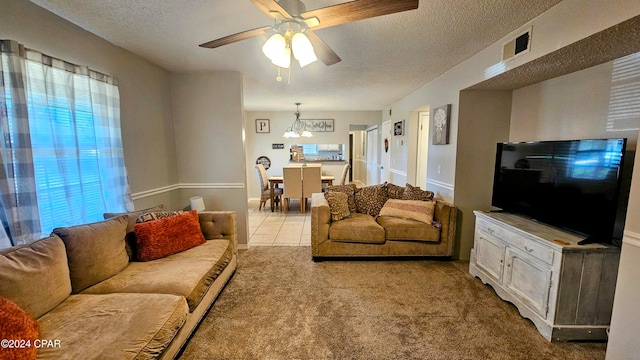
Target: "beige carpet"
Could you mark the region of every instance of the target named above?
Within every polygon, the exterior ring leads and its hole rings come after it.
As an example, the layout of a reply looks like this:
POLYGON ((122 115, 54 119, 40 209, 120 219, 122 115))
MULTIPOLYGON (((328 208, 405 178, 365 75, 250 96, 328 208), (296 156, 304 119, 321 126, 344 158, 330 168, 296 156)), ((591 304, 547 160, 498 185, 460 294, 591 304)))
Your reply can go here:
POLYGON ((341 261, 311 262, 310 247, 258 247, 240 252, 238 270, 208 314, 184 350, 181 359, 507 359, 605 359, 606 343, 548 343, 537 331, 532 323, 520 316, 514 306, 499 299, 490 287, 471 277, 466 263, 418 260, 400 261, 341 261))

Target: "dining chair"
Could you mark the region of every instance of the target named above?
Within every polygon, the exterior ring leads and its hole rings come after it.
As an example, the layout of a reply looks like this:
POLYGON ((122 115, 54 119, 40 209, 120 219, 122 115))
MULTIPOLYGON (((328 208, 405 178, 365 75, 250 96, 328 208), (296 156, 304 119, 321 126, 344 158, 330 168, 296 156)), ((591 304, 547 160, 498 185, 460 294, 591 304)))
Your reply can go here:
POLYGON ((347 183, 347 179, 349 171, 350 167, 351 168, 350 164, 345 164, 343 168, 341 179, 339 185, 346 185, 347 183))
POLYGON ((303 195, 303 184, 301 168, 299 167, 283 167, 283 184, 284 188, 283 197, 283 203, 284 211, 287 212, 288 210, 290 199, 295 198, 300 198, 300 208, 302 213, 303 205, 302 206, 303 195))
POLYGON ((304 198, 301 210, 301 212, 306 212, 306 203, 308 198, 311 198, 313 193, 318 193, 322 192, 321 167, 302 167, 302 178, 303 192, 302 197, 304 198))
MULTIPOLYGON (((253 167, 257 170, 256 171, 259 183, 261 195, 260 200, 259 210, 261 210, 263 206, 266 206, 266 200, 272 200, 267 176, 265 168, 262 164, 257 164, 253 167)), ((279 188, 274 188, 274 199, 280 199, 283 193, 283 189, 279 188)), ((276 201, 277 204, 280 201, 276 201)))

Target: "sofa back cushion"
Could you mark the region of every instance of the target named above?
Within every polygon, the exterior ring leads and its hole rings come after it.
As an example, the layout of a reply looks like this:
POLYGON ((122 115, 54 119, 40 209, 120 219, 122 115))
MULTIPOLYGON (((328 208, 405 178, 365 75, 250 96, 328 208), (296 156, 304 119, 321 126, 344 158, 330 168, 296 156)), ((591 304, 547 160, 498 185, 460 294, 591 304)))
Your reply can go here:
POLYGON ((126 215, 104 221, 69 227, 54 228, 53 233, 59 236, 64 242, 66 248, 73 293, 78 293, 87 288, 116 274, 128 265, 129 259, 125 247, 125 239, 128 220, 126 215))
POLYGON ((135 230, 137 241, 137 257, 139 261, 149 261, 165 257, 197 246, 206 242, 200 227, 199 217, 197 211, 193 210, 192 211, 178 215, 157 220, 141 223, 135 225, 135 230))
POLYGON ((136 247, 137 242, 135 236, 134 228, 137 221, 138 217, 146 213, 161 211, 163 210, 164 206, 161 204, 148 208, 131 212, 123 213, 103 213, 104 220, 124 215, 128 217, 127 231, 126 242, 126 250, 129 257, 130 261, 135 261, 137 252, 136 247))
POLYGON ((61 239, 56 236, 52 236, 32 243, 28 245, 14 247, 2 250, 0 254, 0 296, 10 299, 32 316, 37 318, 48 312, 66 299, 71 293, 71 284, 65 246, 61 239))

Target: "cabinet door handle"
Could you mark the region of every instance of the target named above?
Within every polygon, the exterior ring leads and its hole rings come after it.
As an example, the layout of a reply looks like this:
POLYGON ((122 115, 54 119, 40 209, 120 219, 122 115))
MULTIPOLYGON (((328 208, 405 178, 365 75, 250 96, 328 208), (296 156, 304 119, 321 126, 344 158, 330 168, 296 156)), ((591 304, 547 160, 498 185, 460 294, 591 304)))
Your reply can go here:
POLYGON ((534 248, 529 248, 529 247, 525 245, 525 250, 530 253, 534 251, 534 248))

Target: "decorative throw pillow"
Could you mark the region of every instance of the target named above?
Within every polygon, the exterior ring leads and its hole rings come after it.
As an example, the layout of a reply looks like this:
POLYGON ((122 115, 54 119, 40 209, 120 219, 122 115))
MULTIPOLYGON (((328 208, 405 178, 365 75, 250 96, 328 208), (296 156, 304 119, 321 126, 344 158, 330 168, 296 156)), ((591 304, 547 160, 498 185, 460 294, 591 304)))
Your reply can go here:
POLYGON ((433 199, 434 193, 430 191, 422 190, 418 187, 414 187, 407 183, 405 189, 402 199, 405 200, 417 200, 428 201, 433 199))
POLYGON ((350 213, 348 203, 348 198, 347 194, 340 192, 335 191, 331 192, 328 192, 326 196, 328 201, 332 221, 338 221, 350 216, 350 213))
POLYGON ((137 241, 137 257, 139 261, 149 261, 165 257, 194 247, 202 244, 206 242, 201 230, 197 211, 193 210, 182 214, 158 220, 141 223, 135 225, 135 230, 137 241))
POLYGON ((354 195, 356 190, 356 184, 346 184, 348 185, 343 185, 329 186, 325 194, 325 198, 329 198, 327 197, 330 192, 340 192, 344 193, 348 196, 347 200, 350 212, 356 212, 356 208, 355 199, 354 195))
POLYGON ((37 348, 34 344, 34 341, 39 338, 40 331, 38 322, 30 315, 12 301, 6 298, 0 297, 0 339, 15 340, 19 340, 24 343, 19 345, 31 344, 23 347, 18 346, 14 347, 4 346, 0 346, 0 359, 36 359, 37 348))
POLYGON ((386 183, 388 198, 391 199, 402 199, 405 191, 405 188, 391 183, 386 183))
POLYGON ((142 223, 166 218, 178 215, 179 215, 185 212, 182 211, 155 211, 157 212, 152 212, 144 213, 137 217, 136 223, 142 223))
POLYGON ((378 216, 380 210, 388 199, 387 192, 385 184, 379 184, 356 189, 355 200, 357 212, 368 214, 372 216, 378 216))
POLYGON ((54 235, 53 236, 39 240, 29 244, 0 250, 0 296, 10 299, 32 316, 38 318, 62 303, 71 293, 71 282, 69 274, 69 267, 65 245, 61 239, 54 235))
POLYGON ((380 211, 380 216, 388 216, 409 219, 419 221, 428 224, 432 224, 435 206, 435 201, 409 200, 389 199, 380 211))
POLYGON ((115 218, 94 223, 54 229, 53 233, 59 236, 63 241, 66 248, 72 288, 72 293, 78 293, 88 287, 106 279, 116 274, 128 265, 129 259, 125 247, 125 238, 128 219, 125 215, 115 218))

